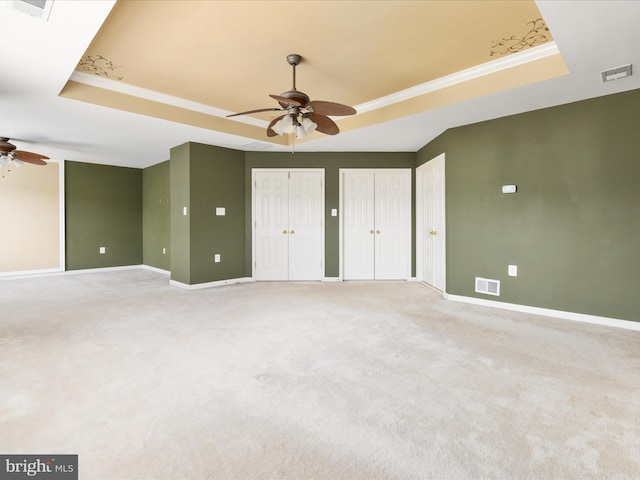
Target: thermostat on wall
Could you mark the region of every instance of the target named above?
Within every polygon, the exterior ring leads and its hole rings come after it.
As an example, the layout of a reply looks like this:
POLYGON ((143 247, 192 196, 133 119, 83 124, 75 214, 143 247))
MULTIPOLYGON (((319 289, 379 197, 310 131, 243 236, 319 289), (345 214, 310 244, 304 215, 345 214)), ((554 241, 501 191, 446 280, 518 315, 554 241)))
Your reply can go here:
POLYGON ((517 189, 516 185, 503 185, 502 188, 502 193, 515 193, 517 189))

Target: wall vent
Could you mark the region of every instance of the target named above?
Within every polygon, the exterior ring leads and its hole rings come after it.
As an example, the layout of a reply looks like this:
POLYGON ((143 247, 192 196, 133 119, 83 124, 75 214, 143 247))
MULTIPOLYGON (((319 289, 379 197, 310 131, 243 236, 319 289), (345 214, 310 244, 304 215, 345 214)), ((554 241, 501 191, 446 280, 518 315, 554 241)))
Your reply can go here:
POLYGON ((248 150, 263 150, 268 149, 272 147, 272 145, 267 143, 261 142, 249 142, 251 143, 243 144, 241 147, 248 150))
POLYGON ((39 18, 47 22, 48 20, 53 3, 53 0, 10 0, 10 6, 14 9, 31 16, 39 18))
POLYGON ((500 280, 495 280, 476 277, 475 280, 475 292, 480 293, 498 296, 500 295, 500 280))
POLYGON ((626 77, 632 75, 632 64, 626 65, 614 68, 601 72, 603 82, 606 82, 626 77))

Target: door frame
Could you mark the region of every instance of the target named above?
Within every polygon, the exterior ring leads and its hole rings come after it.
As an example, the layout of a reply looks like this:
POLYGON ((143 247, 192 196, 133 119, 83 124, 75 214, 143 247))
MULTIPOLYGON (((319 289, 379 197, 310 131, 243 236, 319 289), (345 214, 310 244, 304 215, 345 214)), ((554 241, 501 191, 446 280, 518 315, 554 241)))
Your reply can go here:
POLYGON ((339 276, 337 281, 344 281, 343 272, 344 268, 343 264, 344 256, 343 234, 344 230, 343 224, 344 220, 343 210, 344 206, 344 178, 345 174, 352 173, 402 173, 409 175, 409 202, 408 206, 409 210, 408 214, 409 220, 409 230, 408 235, 409 247, 408 251, 409 255, 407 262, 407 274, 406 279, 410 281, 411 275, 411 221, 413 212, 411 210, 411 188, 413 173, 411 168, 339 168, 339 208, 338 212, 339 220, 339 276))
POLYGON ((251 168, 251 236, 252 242, 251 277, 255 282, 256 254, 256 197, 255 193, 257 185, 256 180, 256 173, 265 172, 310 173, 320 173, 322 176, 322 187, 321 192, 322 198, 321 202, 322 210, 321 216, 322 220, 321 245, 321 250, 322 264, 326 273, 325 248, 326 227, 325 212, 326 207, 325 202, 325 195, 326 185, 324 168, 251 168))
MULTIPOLYGON (((416 168, 416 240, 416 280, 420 282, 425 282, 423 275, 424 268, 423 267, 424 258, 423 243, 425 233, 425 229, 423 224, 424 202, 425 204, 424 194, 422 186, 422 177, 427 169, 441 167, 446 175, 445 162, 445 152, 441 154, 427 161, 427 162, 416 168)), ((446 260, 446 177, 443 176, 444 182, 442 192, 443 192, 444 222, 443 226, 445 238, 444 249, 442 253, 444 257, 443 262, 444 269, 443 274, 444 289, 442 290, 443 296, 446 295, 446 270, 447 265, 446 260)))

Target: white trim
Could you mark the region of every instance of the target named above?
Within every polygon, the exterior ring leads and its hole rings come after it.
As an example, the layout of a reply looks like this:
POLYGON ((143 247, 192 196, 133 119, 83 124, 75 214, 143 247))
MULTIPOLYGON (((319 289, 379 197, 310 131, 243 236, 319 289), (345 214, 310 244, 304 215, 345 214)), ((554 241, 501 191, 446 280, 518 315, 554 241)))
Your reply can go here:
POLYGON ((102 267, 87 269, 69 270, 64 272, 64 274, 69 274, 71 275, 76 274, 95 273, 109 271, 115 271, 128 270, 139 269, 143 267, 142 263, 135 265, 131 265, 111 267, 102 267))
POLYGON ((324 277, 322 280, 322 282, 341 282, 343 281, 341 277, 324 277))
POLYGON ((17 278, 33 278, 57 275, 64 273, 64 270, 60 268, 55 268, 53 269, 43 269, 22 271, 4 272, 0 272, 0 281, 12 279, 17 278))
MULTIPOLYGON (((455 85, 548 57, 560 53, 556 43, 552 41, 539 46, 535 47, 467 69, 367 102, 354 106, 358 114, 381 108, 455 85)), ((217 117, 223 117, 235 113, 196 102, 128 84, 121 81, 82 72, 74 71, 71 76, 70 80, 80 83, 168 105, 217 117)), ((239 122, 266 128, 268 122, 249 116, 239 116, 228 119, 239 122)))
POLYGON ((165 275, 169 275, 172 273, 168 270, 162 269, 144 264, 140 266, 143 268, 143 269, 158 273, 165 275))
POLYGON ((189 285, 175 280, 170 280, 168 284, 187 290, 196 290, 208 288, 217 287, 241 283, 245 283, 254 282, 253 278, 247 277, 231 279, 189 285))
POLYGON ((359 114, 384 107, 456 85, 501 71, 545 58, 560 53, 557 45, 552 41, 536 47, 482 64, 437 79, 358 105, 354 107, 359 114))
POLYGON ((60 207, 59 216, 59 235, 60 249, 59 256, 60 262, 59 264, 62 271, 66 270, 66 215, 65 192, 65 160, 58 161, 59 167, 59 209, 60 207))
POLYGON ((54 276, 65 275, 70 275, 101 272, 108 271, 129 270, 143 268, 143 265, 126 265, 128 266, 107 267, 103 267, 88 269, 70 270, 66 271, 61 269, 47 269, 0 273, 0 281, 5 280, 24 278, 34 278, 54 276))
POLYGON ((611 327, 640 331, 640 322, 591 315, 536 307, 495 301, 463 296, 453 295, 445 293, 444 298, 448 300, 490 307, 521 312, 534 314, 594 324, 611 327))
MULTIPOLYGON (((70 80, 87 85, 151 101, 213 116, 222 118, 235 112, 225 110, 196 102, 128 84, 120 81, 82 72, 74 71, 71 76, 70 80)), ((265 128, 268 126, 268 122, 249 116, 240 116, 229 119, 239 122, 265 128)))

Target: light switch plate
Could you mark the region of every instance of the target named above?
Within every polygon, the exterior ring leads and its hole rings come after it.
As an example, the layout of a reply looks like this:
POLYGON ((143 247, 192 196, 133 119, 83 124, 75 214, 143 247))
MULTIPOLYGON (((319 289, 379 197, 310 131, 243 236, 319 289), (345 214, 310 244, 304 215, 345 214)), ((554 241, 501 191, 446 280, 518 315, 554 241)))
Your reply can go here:
POLYGON ((99 247, 99 253, 101 254, 105 254, 106 252, 106 247, 99 247))
POLYGON ((335 209, 331 209, 331 215, 332 217, 336 217, 337 215, 337 209, 333 208, 335 209))
POLYGON ((217 263, 219 263, 221 260, 221 255, 219 254, 215 254, 214 258, 214 262, 217 263))
POLYGON ((216 216, 224 216, 226 215, 225 208, 223 207, 216 207, 216 216))
POLYGON ((518 268, 517 265, 508 265, 508 275, 511 276, 517 276, 518 273, 517 272, 518 268))
POLYGON ((187 214, 187 208, 185 205, 183 208, 183 215, 186 216, 187 214))

